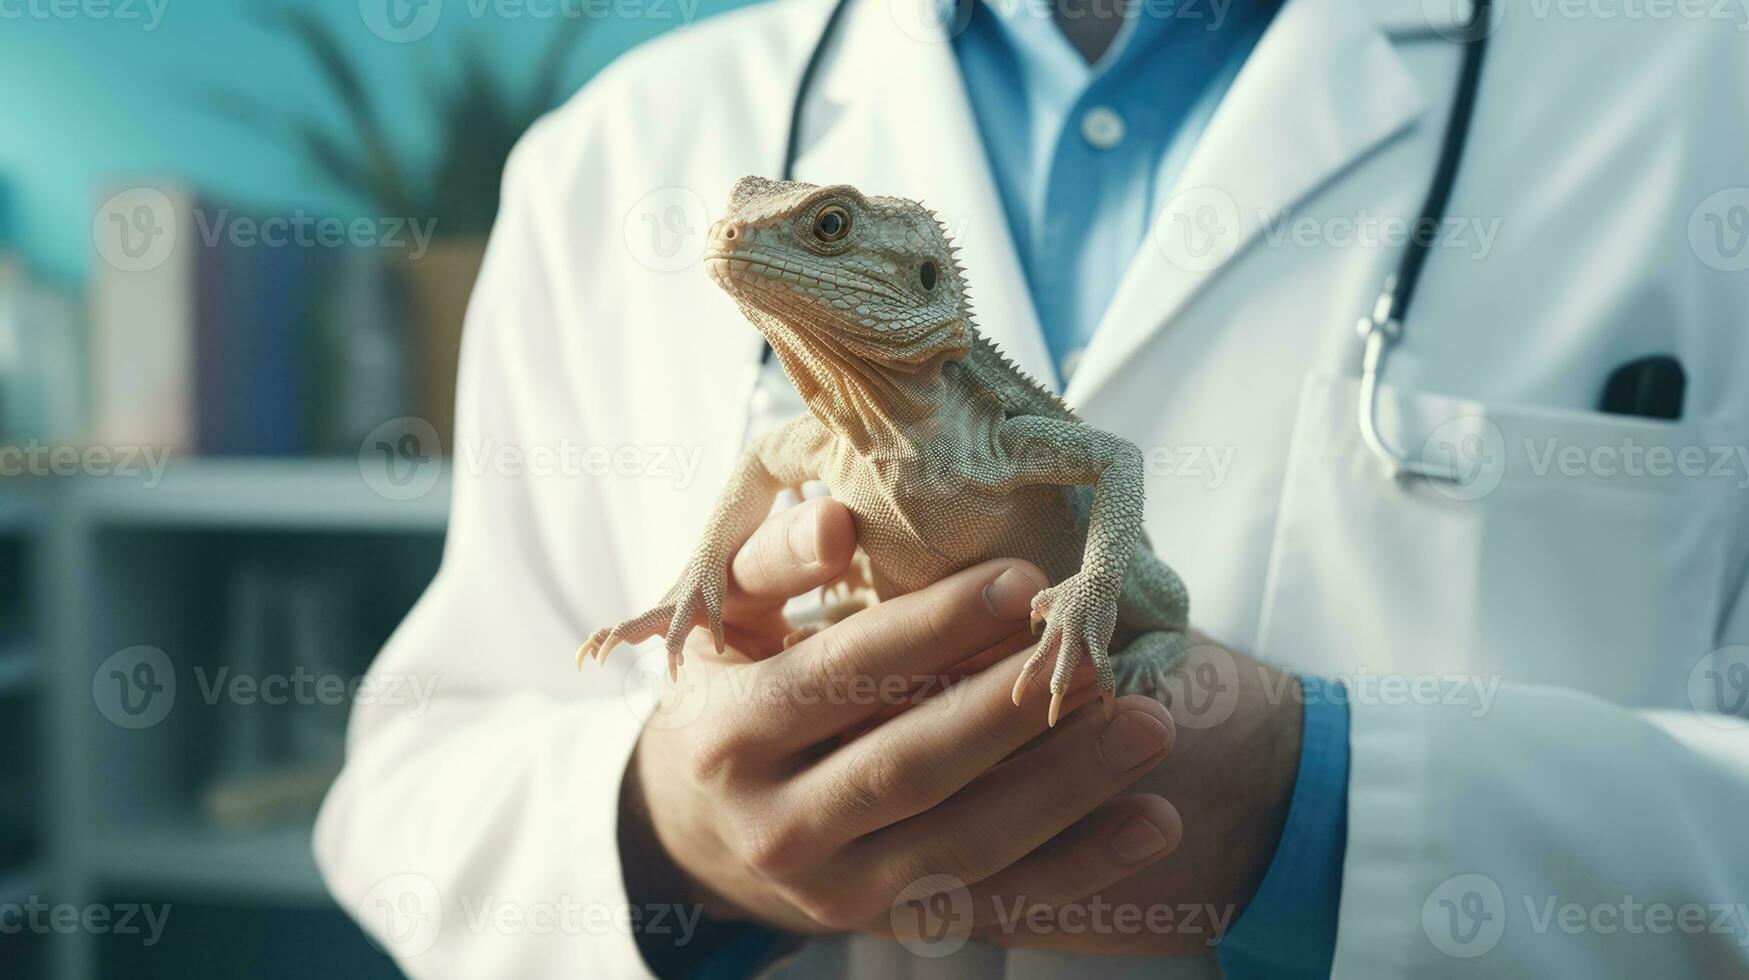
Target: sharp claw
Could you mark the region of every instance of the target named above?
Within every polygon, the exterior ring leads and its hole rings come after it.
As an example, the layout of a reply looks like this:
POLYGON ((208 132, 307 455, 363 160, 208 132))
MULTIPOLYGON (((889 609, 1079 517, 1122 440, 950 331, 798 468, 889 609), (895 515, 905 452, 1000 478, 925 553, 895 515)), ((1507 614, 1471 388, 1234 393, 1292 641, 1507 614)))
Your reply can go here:
POLYGON ((683 661, 683 657, 679 651, 670 651, 668 659, 668 674, 671 682, 677 682, 678 676, 678 671, 683 661))
POLYGON ((591 642, 586 640, 578 649, 575 656, 575 664, 577 669, 581 670, 589 654, 591 642))
POLYGON ((1041 624, 1045 622, 1046 617, 1042 615, 1034 608, 1031 612, 1029 626, 1032 635, 1037 636, 1040 630, 1041 624))
POLYGON ((608 655, 623 639, 617 632, 610 632, 601 645, 595 650, 595 657, 597 661, 604 664, 608 655))
POLYGON ((1018 707, 1022 705, 1024 694, 1036 670, 1024 666, 1014 685, 1011 696, 1014 705, 1018 707))
POLYGON ((1100 692, 1105 716, 1108 721, 1114 719, 1115 715, 1115 711, 1114 704, 1115 700, 1112 692, 1101 688, 1100 692))
POLYGON ((1061 691, 1053 693, 1047 718, 1048 727, 1054 727, 1057 723, 1064 694, 1061 691))

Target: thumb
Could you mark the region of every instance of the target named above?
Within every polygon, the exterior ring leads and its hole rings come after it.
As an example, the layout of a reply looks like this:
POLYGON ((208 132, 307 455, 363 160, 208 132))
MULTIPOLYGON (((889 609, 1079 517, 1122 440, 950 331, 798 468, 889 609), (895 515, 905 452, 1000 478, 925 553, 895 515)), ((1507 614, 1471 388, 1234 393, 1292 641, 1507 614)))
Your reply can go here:
POLYGON ((856 548, 855 521, 846 506, 829 498, 816 498, 771 516, 742 546, 731 563, 724 615, 742 619, 770 613, 789 599, 838 578, 848 566, 856 548))

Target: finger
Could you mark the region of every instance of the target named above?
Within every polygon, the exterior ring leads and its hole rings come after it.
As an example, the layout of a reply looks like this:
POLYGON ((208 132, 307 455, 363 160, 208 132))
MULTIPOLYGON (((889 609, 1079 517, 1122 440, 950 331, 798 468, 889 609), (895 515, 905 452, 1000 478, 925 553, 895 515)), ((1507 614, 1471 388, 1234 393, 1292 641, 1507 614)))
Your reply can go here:
POLYGON ((1043 574, 1028 563, 998 559, 961 571, 923 590, 888 600, 855 614, 759 664, 754 682, 768 695, 762 724, 775 751, 799 752, 859 726, 920 680, 936 676, 1023 628, 1032 597, 1046 584, 1043 574))
MULTIPOLYGON (((810 824, 810 837, 835 847, 891 826, 939 805, 1046 732, 1047 712, 1042 698, 1017 708, 1010 699, 1011 679, 1027 652, 1020 652, 882 724, 794 775, 788 791, 810 824)), ((1071 695, 1073 708, 1094 698, 1090 684, 1085 684, 1071 695)), ((1088 801, 1090 808, 1104 797, 1088 801)))
POLYGON ((724 615, 742 623, 774 613, 789 599, 838 578, 850 564, 856 544, 854 520, 845 505, 829 498, 817 498, 780 512, 768 519, 739 550, 731 563, 727 594, 724 605, 724 615))
MULTIPOLYGON (((856 732, 847 732, 847 740, 887 721, 964 681, 998 665, 1023 650, 1030 656, 1036 640, 1029 633, 1022 630, 968 660, 953 666, 938 677, 928 677, 915 686, 906 700, 883 706, 856 732)), ((1077 667, 1067 693, 1071 695, 1093 684, 1093 664, 1084 661, 1077 667)), ((1028 681, 1028 687, 1041 701, 1027 704, 1047 704, 1051 690, 1051 679, 1045 674, 1034 674, 1028 681)), ((1014 669, 999 673, 1004 677, 1014 674, 1014 669)), ((1076 706, 1082 702, 1066 702, 1076 706)))
POLYGON ((1161 796, 1138 794, 1114 798, 1016 863, 969 887, 976 926, 986 930, 994 926, 1008 934, 1024 927, 1027 910, 1039 907, 1058 909, 1111 887, 1173 852, 1183 840, 1182 818, 1174 806, 1161 796), (1020 914, 1003 917, 1002 909, 1017 910, 1020 914))
POLYGON ((991 771, 928 812, 863 838, 844 851, 849 859, 883 867, 880 874, 893 897, 919 877, 944 873, 969 884, 985 880, 1025 857, 1147 773, 1169 753, 1175 734, 1169 714, 1159 703, 1142 695, 1117 700, 1115 717, 1108 723, 1100 710, 1077 710, 1034 749, 991 771))

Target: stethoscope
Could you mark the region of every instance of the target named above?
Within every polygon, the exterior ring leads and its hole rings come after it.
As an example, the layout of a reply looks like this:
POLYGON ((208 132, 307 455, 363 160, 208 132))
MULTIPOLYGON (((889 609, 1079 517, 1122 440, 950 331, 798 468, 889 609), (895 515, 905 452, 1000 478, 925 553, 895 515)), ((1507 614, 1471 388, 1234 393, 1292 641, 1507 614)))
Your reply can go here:
MULTIPOLYGON (((1398 268, 1387 277, 1370 314, 1360 319, 1357 327, 1364 344, 1357 415, 1364 445, 1389 466, 1393 475, 1408 475, 1463 484, 1474 478, 1449 465, 1405 453, 1387 444, 1378 428, 1378 389, 1389 351, 1404 338, 1404 323, 1435 236, 1419 233, 1410 235, 1398 268)), ((1492 0, 1474 0, 1471 18, 1462 25, 1464 52, 1457 89, 1432 182, 1413 230, 1441 228, 1469 134, 1491 23, 1492 0)), ((802 116, 818 70, 852 0, 837 0, 803 69, 792 105, 780 178, 792 181, 800 149, 802 116)), ((749 406, 758 396, 760 376, 774 354, 766 343, 749 381, 749 406)))

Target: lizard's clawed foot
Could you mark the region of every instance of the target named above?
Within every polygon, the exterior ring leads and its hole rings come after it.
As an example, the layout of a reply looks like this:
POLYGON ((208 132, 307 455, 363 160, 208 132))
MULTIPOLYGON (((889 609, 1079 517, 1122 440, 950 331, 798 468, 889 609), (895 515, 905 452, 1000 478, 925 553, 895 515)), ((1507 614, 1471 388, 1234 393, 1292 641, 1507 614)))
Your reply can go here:
POLYGON ((1116 621, 1118 584, 1103 587, 1099 581, 1079 574, 1040 592, 1033 599, 1031 614, 1034 628, 1042 621, 1046 626, 1036 650, 1023 667, 1012 691, 1012 699, 1018 707, 1033 676, 1054 660, 1050 688, 1052 695, 1047 724, 1055 726, 1075 668, 1084 657, 1091 659, 1107 717, 1112 716, 1115 684, 1108 649, 1116 621))
POLYGON ((722 653, 725 648, 722 602, 726 581, 726 569, 719 563, 696 561, 661 604, 613 627, 597 630, 577 651, 576 662, 579 669, 590 658, 603 662, 614 647, 621 643, 637 643, 657 635, 664 636, 668 657, 668 674, 673 680, 684 661, 683 651, 686 638, 694 627, 703 626, 710 628, 716 652, 722 653))

